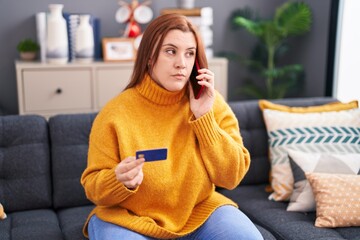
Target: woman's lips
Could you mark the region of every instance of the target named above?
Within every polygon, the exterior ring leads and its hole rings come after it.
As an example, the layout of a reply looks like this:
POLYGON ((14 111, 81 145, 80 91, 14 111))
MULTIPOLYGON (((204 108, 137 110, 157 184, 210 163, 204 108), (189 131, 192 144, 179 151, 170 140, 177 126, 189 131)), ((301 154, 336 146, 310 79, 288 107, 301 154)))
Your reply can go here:
POLYGON ((183 74, 175 74, 171 76, 175 77, 177 79, 181 80, 185 78, 185 75, 183 74))

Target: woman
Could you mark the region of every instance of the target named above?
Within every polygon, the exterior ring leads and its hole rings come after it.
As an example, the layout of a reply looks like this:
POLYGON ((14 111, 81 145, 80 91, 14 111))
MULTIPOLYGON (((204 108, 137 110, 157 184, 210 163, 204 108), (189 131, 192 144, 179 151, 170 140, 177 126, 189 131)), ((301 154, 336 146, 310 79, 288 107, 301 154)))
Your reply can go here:
POLYGON ((90 134, 88 158, 88 164, 82 176, 81 182, 89 199, 96 204, 84 228, 85 235, 92 239, 243 239, 262 239, 260 233, 247 217, 239 210, 234 202, 215 191, 215 186, 231 189, 237 186, 249 168, 250 158, 248 151, 243 145, 236 118, 224 100, 214 89, 214 74, 208 69, 203 46, 200 37, 186 17, 175 14, 161 16, 151 22, 144 33, 139 49, 131 80, 125 91, 110 101, 96 117, 90 134), (136 159, 135 152, 140 149, 167 148, 167 158, 162 161, 148 162, 143 158, 136 159), (199 99, 195 99, 193 91, 188 82, 196 57, 203 68, 198 71, 198 84, 205 87, 199 99))

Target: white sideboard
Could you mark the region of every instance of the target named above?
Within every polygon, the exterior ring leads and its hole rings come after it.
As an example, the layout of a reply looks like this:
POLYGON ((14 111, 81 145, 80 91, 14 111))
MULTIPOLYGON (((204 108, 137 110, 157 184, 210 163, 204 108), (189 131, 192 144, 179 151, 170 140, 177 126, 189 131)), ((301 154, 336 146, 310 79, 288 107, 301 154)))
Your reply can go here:
MULTIPOLYGON (((58 114, 94 112, 98 111, 112 98, 121 92, 129 82, 132 72, 133 66, 133 62, 115 62, 70 63, 62 65, 34 62, 30 62, 16 61, 17 89, 18 98, 19 114, 36 114, 48 117, 58 114)), ((209 69, 215 73, 215 87, 227 100, 228 62, 226 58, 211 58, 209 61, 209 69)))

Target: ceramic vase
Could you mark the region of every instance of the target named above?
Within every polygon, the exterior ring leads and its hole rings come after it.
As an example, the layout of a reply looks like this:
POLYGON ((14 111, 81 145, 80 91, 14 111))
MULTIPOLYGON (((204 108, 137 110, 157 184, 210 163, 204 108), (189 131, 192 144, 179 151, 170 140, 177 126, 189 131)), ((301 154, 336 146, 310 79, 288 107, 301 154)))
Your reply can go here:
POLYGON ((31 61, 35 59, 36 57, 36 52, 20 52, 20 56, 21 60, 27 61, 31 61))
POLYGON ((62 13, 63 8, 63 4, 50 4, 49 7, 50 12, 47 19, 47 23, 46 54, 47 61, 50 63, 66 63, 68 60, 68 53, 69 55, 68 46, 68 38, 66 21, 62 13))
POLYGON ((46 62, 46 21, 46 13, 44 12, 40 12, 36 14, 36 24, 37 40, 39 44, 40 48, 40 61, 42 62, 46 62))
POLYGON ((90 15, 81 15, 80 17, 80 21, 79 25, 76 30, 75 45, 75 60, 78 61, 85 62, 89 62, 93 61, 94 57, 94 34, 93 29, 90 23, 90 15))

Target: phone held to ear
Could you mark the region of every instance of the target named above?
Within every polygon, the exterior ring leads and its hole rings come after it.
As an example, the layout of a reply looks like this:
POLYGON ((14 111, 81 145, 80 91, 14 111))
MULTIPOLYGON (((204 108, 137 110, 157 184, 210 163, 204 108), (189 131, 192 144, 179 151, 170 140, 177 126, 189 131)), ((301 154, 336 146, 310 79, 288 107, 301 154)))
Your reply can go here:
POLYGON ((194 93, 195 99, 198 99, 201 95, 205 86, 201 85, 198 84, 199 79, 196 79, 197 74, 198 76, 198 71, 200 68, 199 64, 197 59, 196 58, 195 63, 192 72, 190 76, 190 82, 194 93))

